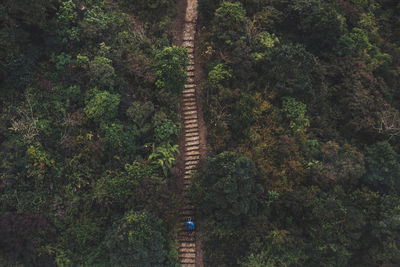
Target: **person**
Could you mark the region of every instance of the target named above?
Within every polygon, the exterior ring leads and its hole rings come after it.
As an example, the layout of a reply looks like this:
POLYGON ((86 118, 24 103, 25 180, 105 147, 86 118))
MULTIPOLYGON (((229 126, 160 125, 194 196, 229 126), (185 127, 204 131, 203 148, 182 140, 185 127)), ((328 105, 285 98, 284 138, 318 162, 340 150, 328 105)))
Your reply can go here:
POLYGON ((195 226, 193 221, 192 221, 190 217, 189 217, 185 224, 186 229, 189 231, 193 231, 195 226))

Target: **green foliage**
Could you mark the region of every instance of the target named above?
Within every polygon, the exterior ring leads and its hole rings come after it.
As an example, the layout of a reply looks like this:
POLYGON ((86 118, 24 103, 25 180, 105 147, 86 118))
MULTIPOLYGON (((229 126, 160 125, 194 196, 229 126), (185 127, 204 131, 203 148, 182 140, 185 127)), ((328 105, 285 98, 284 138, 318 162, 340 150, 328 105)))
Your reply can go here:
POLYGON ((97 122, 104 121, 108 121, 115 118, 117 114, 118 108, 120 101, 120 96, 117 94, 112 94, 107 91, 101 91, 94 89, 91 93, 89 98, 86 102, 86 106, 84 110, 86 115, 91 119, 97 122))
POLYGON ((47 1, 5 0, 0 3, 0 156, 0 266, 121 266, 120 259, 128 266, 173 266, 177 264, 177 249, 173 249, 175 220, 179 206, 168 179, 163 179, 163 167, 168 178, 168 170, 173 167, 176 156, 177 104, 179 93, 184 82, 182 75, 185 69, 186 55, 178 48, 162 52, 159 47, 171 45, 169 27, 176 1, 143 2, 142 8, 157 4, 154 10, 142 10, 131 1, 136 11, 127 13, 111 1, 47 1), (118 236, 107 246, 106 233, 112 233, 112 224, 122 217, 129 209, 157 215, 163 222, 150 223, 161 234, 154 234, 154 245, 126 246, 129 258, 119 257, 121 243, 118 236), (155 56, 166 65, 175 62, 171 70, 181 69, 178 79, 171 80, 165 75, 163 81, 176 91, 166 94, 156 89, 155 56), (156 126, 159 138, 169 142, 171 147, 148 160, 152 152, 147 143, 155 141, 156 126), (148 14, 155 19, 141 20, 144 13, 148 14), (161 122, 166 118, 170 120, 163 127, 161 122), (157 246, 161 247, 158 254, 154 250, 157 246), (136 256, 128 253, 136 251, 136 256))
POLYGON ((379 142, 367 148, 366 153, 365 159, 365 163, 367 170, 366 174, 364 178, 366 182, 374 188, 381 189, 388 191, 398 189, 399 182, 400 168, 399 157, 388 142, 379 142))
POLYGON ((253 109, 255 104, 255 100, 249 95, 243 95, 240 99, 236 104, 234 108, 233 118, 234 118, 231 123, 232 131, 232 132, 236 134, 234 135, 239 137, 249 130, 254 121, 254 114, 253 109))
POLYGON ((155 64, 157 80, 156 83, 157 87, 167 92, 176 95, 180 93, 183 90, 186 79, 186 66, 188 62, 188 58, 186 48, 181 47, 172 46, 174 47, 166 47, 161 50, 156 52, 155 59, 156 60, 155 64))
POLYGON ((258 210, 258 199, 263 189, 256 183, 257 171, 252 161, 246 157, 236 153, 224 152, 213 157, 209 157, 201 171, 194 176, 194 184, 191 190, 192 199, 203 215, 210 216, 216 221, 223 225, 232 226, 237 226, 243 224, 248 217, 257 214, 258 210))
POLYGON ((63 1, 57 13, 56 19, 58 28, 56 32, 58 36, 61 40, 61 43, 66 44, 70 42, 79 41, 80 36, 80 31, 77 25, 78 14, 77 9, 75 3, 71 0, 63 1))
POLYGON ((240 2, 231 2, 223 1, 218 9, 216 9, 213 21, 213 28, 211 33, 212 35, 212 40, 218 44, 225 45, 228 47, 232 47, 235 42, 239 40, 245 40, 247 36, 248 28, 248 23, 245 12, 244 8, 240 2))
POLYGON ((151 167, 139 162, 135 161, 131 164, 125 164, 123 171, 117 172, 108 171, 105 176, 106 181, 105 182, 104 187, 108 195, 119 204, 123 207, 128 199, 133 193, 136 186, 144 179, 153 177, 153 171, 151 167))
POLYGON ((213 68, 208 74, 208 78, 207 80, 211 87, 221 90, 223 87, 222 82, 228 80, 232 77, 231 71, 223 64, 217 64, 217 65, 213 67, 213 68))
POLYGON ((102 125, 102 128, 105 132, 104 140, 108 143, 112 151, 118 152, 122 155, 135 155, 137 148, 137 138, 139 137, 139 133, 137 127, 131 125, 125 126, 119 123, 112 123, 109 125, 102 125))
POLYGON ((153 21, 158 21, 162 20, 164 16, 170 16, 176 12, 174 8, 177 2, 176 0, 157 0, 153 1, 139 0, 130 1, 132 0, 118 0, 119 4, 124 7, 137 14, 140 19, 145 20, 150 22, 153 21))
POLYGON ((285 230, 274 230, 268 235, 264 239, 262 243, 256 245, 261 247, 261 252, 254 254, 250 254, 246 259, 240 266, 247 267, 262 267, 289 266, 297 264, 301 264, 304 257, 304 253, 302 244, 298 244, 296 239, 290 235, 290 232, 285 230))
POLYGON ((297 101, 293 98, 289 97, 284 97, 283 99, 282 106, 282 110, 289 121, 289 126, 295 134, 296 133, 304 133, 310 124, 309 120, 305 115, 307 108, 306 104, 297 101))
POLYGON ((138 127, 142 129, 146 127, 146 123, 149 123, 155 109, 153 103, 149 101, 145 102, 133 101, 130 105, 127 111, 127 115, 138 127))
POLYGON ((106 57, 98 56, 93 60, 89 62, 89 72, 93 85, 101 89, 111 89, 114 87, 115 83, 115 79, 116 77, 114 69, 112 65, 112 61, 106 57))
POLYGON ((156 147, 157 148, 153 148, 153 152, 150 155, 148 159, 153 164, 161 168, 164 175, 164 177, 168 177, 168 172, 172 167, 175 164, 177 155, 179 151, 178 145, 172 145, 168 143, 167 143, 156 147))
POLYGON ((168 143, 168 144, 173 143, 172 141, 179 135, 180 129, 180 124, 175 123, 171 120, 165 119, 155 127, 154 132, 155 137, 155 141, 159 144, 168 143))
POLYGON ((110 256, 110 264, 114 266, 149 266, 163 266, 166 262, 168 252, 166 246, 166 241, 162 234, 163 228, 160 220, 153 216, 145 212, 136 212, 130 211, 125 214, 123 218, 114 224, 112 231, 109 232, 106 237, 106 243, 110 256))
POLYGON ((316 92, 317 86, 316 74, 317 58, 305 50, 305 48, 299 45, 285 45, 272 47, 268 56, 264 60, 260 60, 259 63, 267 78, 271 87, 276 91, 279 96, 288 96, 295 97, 303 101, 312 99, 316 92))
POLYGON ((278 43, 279 45, 279 39, 274 35, 276 34, 271 34, 267 32, 262 32, 257 35, 254 42, 254 47, 253 49, 258 52, 256 52, 252 55, 255 60, 260 60, 266 56, 267 56, 270 51, 270 48, 275 47, 278 43))

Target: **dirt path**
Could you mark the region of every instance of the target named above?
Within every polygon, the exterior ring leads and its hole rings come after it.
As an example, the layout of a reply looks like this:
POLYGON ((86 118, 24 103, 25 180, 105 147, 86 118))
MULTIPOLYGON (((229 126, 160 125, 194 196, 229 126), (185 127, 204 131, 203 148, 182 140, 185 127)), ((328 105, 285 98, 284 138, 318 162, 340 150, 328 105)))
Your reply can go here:
POLYGON ((179 140, 180 154, 177 165, 181 172, 179 183, 184 199, 183 208, 180 213, 179 223, 182 225, 182 230, 178 233, 179 253, 179 261, 183 267, 190 267, 203 266, 203 255, 200 242, 197 231, 191 232, 184 231, 184 223, 189 217, 197 224, 195 209, 187 195, 187 190, 191 183, 191 172, 197 168, 199 161, 205 157, 206 151, 206 129, 198 100, 198 82, 201 77, 200 65, 196 63, 195 59, 197 55, 196 44, 195 40, 197 24, 197 0, 179 0, 178 9, 181 13, 181 9, 185 8, 185 12, 180 14, 185 14, 185 16, 178 17, 174 23, 174 45, 180 45, 187 49, 189 56, 189 62, 187 74, 188 78, 181 99, 181 111, 180 109, 182 128, 182 132, 179 140))

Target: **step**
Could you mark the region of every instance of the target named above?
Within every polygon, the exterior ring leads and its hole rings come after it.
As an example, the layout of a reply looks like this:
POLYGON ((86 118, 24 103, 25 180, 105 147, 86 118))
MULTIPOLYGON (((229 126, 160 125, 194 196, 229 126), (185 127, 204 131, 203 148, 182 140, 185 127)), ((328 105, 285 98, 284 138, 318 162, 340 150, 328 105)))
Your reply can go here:
POLYGON ((192 77, 188 77, 187 82, 188 84, 196 82, 195 81, 193 77, 192 77))
POLYGON ((184 128, 184 133, 193 133, 197 132, 198 134, 199 130, 198 128, 184 128))
MULTIPOLYGON (((183 230, 178 233, 178 238, 186 238, 183 240, 179 240, 182 242, 193 242, 195 239, 195 232, 191 232, 190 234, 187 230, 183 230)), ((185 221, 186 222, 186 220, 184 221, 181 221, 183 226, 185 221)))
POLYGON ((184 175, 192 175, 190 174, 194 171, 192 170, 185 170, 184 173, 184 175))
POLYGON ((184 211, 183 211, 179 214, 184 215, 190 216, 194 214, 194 211, 192 210, 186 210, 184 211))
POLYGON ((183 93, 182 96, 183 99, 192 98, 195 100, 197 100, 196 94, 194 93, 183 93))
POLYGON ((178 250, 179 253, 194 253, 196 252, 196 248, 194 247, 179 247, 178 250))
POLYGON ((194 59, 195 57, 193 53, 189 53, 188 55, 189 59, 194 59))
POLYGON ((192 103, 194 104, 198 103, 196 102, 196 98, 183 98, 182 100, 184 104, 184 105, 192 103))
POLYGON ((200 152, 197 150, 193 150, 191 151, 185 151, 185 155, 188 156, 200 156, 200 152))
POLYGON ((195 136, 191 137, 185 137, 185 142, 189 142, 193 141, 200 140, 200 137, 198 136, 195 136))
POLYGON ((184 128, 184 132, 185 134, 188 133, 199 133, 199 129, 197 128, 184 128))
POLYGON ((197 165, 199 161, 200 160, 187 160, 186 162, 185 160, 185 165, 197 165))
POLYGON ((179 245, 180 247, 185 248, 185 247, 188 248, 193 248, 195 247, 195 243, 189 242, 180 242, 179 245))
POLYGON ((183 98, 191 98, 192 97, 196 98, 196 96, 195 92, 183 92, 182 95, 183 98))
POLYGON ((186 142, 185 146, 198 145, 200 145, 200 141, 198 140, 194 140, 192 141, 186 142))
POLYGON ((189 111, 184 111, 184 115, 188 115, 197 114, 197 110, 187 110, 189 111))
POLYGON ((196 1, 187 1, 186 14, 185 18, 185 22, 191 22, 195 23, 197 21, 198 11, 198 2, 196 1))
POLYGON ((185 137, 199 136, 199 132, 195 133, 197 132, 191 132, 189 133, 185 133, 185 137))
POLYGON ((188 161, 195 161, 199 162, 200 160, 200 156, 198 155, 194 155, 196 156, 188 156, 184 157, 185 162, 188 161))
MULTIPOLYGON (((196 87, 195 86, 195 84, 185 84, 184 87, 188 89, 196 87)), ((194 92, 194 91, 193 90, 193 92, 194 92)))
POLYGON ((183 40, 184 42, 187 41, 194 41, 194 37, 195 37, 192 33, 188 32, 184 32, 183 36, 183 40))
MULTIPOLYGON (((187 66, 187 71, 195 71, 195 66, 193 65, 189 66, 187 66)), ((194 48, 190 48, 188 49, 192 49, 194 48)))
POLYGON ((195 170, 197 167, 197 165, 186 165, 184 169, 185 171, 188 170, 195 170))
POLYGON ((188 89, 184 90, 181 94, 181 96, 185 98, 186 97, 196 97, 196 93, 195 89, 188 89))
POLYGON ((190 88, 192 89, 186 89, 183 91, 182 92, 182 96, 187 96, 185 95, 194 96, 196 95, 196 92, 194 88, 190 88))
POLYGON ((185 151, 187 152, 196 150, 200 150, 200 149, 199 145, 194 145, 190 146, 185 146, 185 151))
POLYGON ((190 263, 195 264, 196 260, 195 262, 195 258, 180 258, 179 261, 181 264, 190 263))
POLYGON ((187 52, 190 53, 194 53, 194 48, 186 48, 187 52))
POLYGON ((195 253, 179 253, 179 258, 193 258, 193 260, 196 256, 195 253))
POLYGON ((191 124, 196 123, 199 121, 196 119, 186 119, 185 117, 184 124, 191 124))
POLYGON ((198 124, 197 121, 193 123, 189 123, 187 124, 185 123, 183 127, 186 129, 197 128, 198 128, 198 124))
POLYGON ((178 241, 195 242, 195 237, 193 236, 182 236, 178 238, 178 241))
POLYGON ((189 115, 183 116, 183 120, 198 119, 198 118, 197 114, 193 114, 189 115))
POLYGON ((189 58, 188 64, 190 65, 194 65, 195 63, 194 59, 193 58, 189 58))
POLYGON ((182 47, 189 48, 194 48, 194 42, 193 40, 191 41, 183 41, 182 46, 182 47))
POLYGON ((188 71, 187 74, 188 77, 194 77, 195 75, 196 74, 192 71, 188 71))
POLYGON ((184 111, 195 111, 197 114, 197 106, 195 105, 187 105, 186 107, 186 104, 183 108, 184 111))

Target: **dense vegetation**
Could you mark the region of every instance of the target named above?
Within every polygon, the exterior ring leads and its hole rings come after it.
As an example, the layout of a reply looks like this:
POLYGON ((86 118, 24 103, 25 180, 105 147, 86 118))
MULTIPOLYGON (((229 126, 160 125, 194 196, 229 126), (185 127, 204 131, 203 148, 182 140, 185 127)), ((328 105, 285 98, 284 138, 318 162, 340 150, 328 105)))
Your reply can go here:
POLYGON ((194 175, 195 183, 191 188, 192 198, 200 213, 205 253, 205 262, 209 266, 400 266, 400 116, 400 3, 394 0, 252 0, 234 1, 200 0, 200 7, 203 24, 201 39, 201 59, 206 71, 206 78, 202 86, 204 111, 208 126, 210 153, 199 172, 194 175))
POLYGON ((177 266, 177 250, 174 238, 179 198, 171 187, 175 178, 171 173, 177 154, 177 136, 180 130, 177 105, 185 78, 186 50, 171 46, 170 22, 175 15, 177 0, 145 1, 110 1, 94 0, 82 1, 60 0, 5 0, 0 3, 0 210, 0 266, 177 266))
MULTIPOLYGON (((203 111, 208 125, 209 155, 193 178, 191 197, 198 210, 206 266, 274 267, 279 266, 400 266, 400 3, 395 0, 247 0, 240 1, 199 0, 201 15, 200 55, 206 76, 202 86, 203 111)), ((171 46, 171 24, 177 9, 177 0, 85 0, 2 0, 0 7, 0 266, 177 266, 176 221, 181 201, 174 189, 174 167, 178 151, 177 140, 180 130, 178 111, 179 95, 185 80, 186 52, 181 48, 171 46)))

